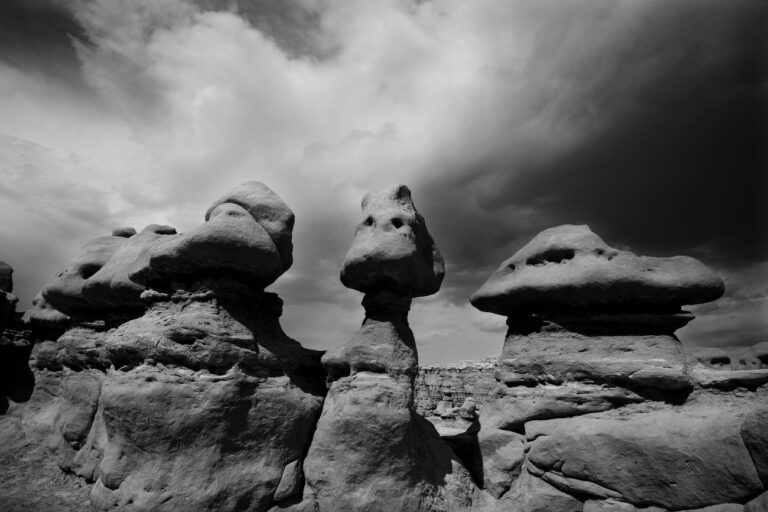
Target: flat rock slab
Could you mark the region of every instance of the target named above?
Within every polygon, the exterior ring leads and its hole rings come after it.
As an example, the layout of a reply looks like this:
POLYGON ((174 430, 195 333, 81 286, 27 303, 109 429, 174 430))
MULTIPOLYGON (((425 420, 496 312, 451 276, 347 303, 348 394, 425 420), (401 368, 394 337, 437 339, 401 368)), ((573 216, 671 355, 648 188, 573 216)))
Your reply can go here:
POLYGON ((627 386, 644 387, 669 390, 682 390, 692 387, 692 382, 686 371, 685 359, 679 341, 670 335, 624 336, 586 336, 566 331, 532 333, 528 335, 510 335, 506 340, 498 363, 496 375, 501 382, 511 386, 584 380, 599 383, 614 383, 627 386))
POLYGON ((570 492, 605 499, 611 498, 637 505, 653 505, 675 510, 708 506, 715 504, 743 502, 765 489, 752 456, 754 447, 765 441, 766 431, 749 428, 749 432, 759 438, 748 443, 743 429, 758 403, 753 400, 746 400, 729 406, 700 404, 676 408, 638 409, 634 412, 631 405, 623 409, 574 418, 530 422, 525 426, 530 445, 528 460, 544 480, 570 492))

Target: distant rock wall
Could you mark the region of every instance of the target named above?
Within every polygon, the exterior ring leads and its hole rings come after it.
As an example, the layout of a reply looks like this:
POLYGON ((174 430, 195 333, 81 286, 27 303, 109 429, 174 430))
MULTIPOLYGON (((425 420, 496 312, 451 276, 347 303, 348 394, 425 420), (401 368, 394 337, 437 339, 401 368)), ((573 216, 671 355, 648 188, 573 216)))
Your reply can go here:
POLYGON ((478 361, 464 361, 456 363, 441 365, 421 365, 415 381, 415 404, 417 412, 426 417, 434 416, 455 417, 466 400, 472 400, 480 410, 485 401, 490 399, 497 384, 494 374, 497 357, 493 357, 478 361))

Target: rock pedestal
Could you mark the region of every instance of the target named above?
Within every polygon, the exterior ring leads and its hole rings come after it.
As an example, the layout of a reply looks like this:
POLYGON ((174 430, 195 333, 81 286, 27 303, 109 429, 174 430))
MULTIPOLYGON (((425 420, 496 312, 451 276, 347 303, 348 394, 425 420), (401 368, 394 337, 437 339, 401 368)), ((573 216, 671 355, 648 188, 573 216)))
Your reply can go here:
POLYGON ((504 263, 470 299, 478 309, 508 316, 508 332, 496 368, 497 388, 480 410, 477 440, 485 474, 495 475, 495 481, 486 479, 486 488, 499 498, 499 510, 530 512, 536 510, 691 510, 713 505, 745 503, 766 490, 761 451, 766 435, 757 433, 753 425, 768 412, 764 385, 768 375, 743 375, 737 379, 728 372, 705 367, 684 353, 674 331, 694 318, 680 306, 714 300, 722 294, 724 284, 700 262, 688 257, 648 258, 611 248, 585 226, 563 226, 544 231, 504 263), (525 447, 523 455, 504 455, 498 446, 483 441, 502 432, 519 434, 525 447), (499 460, 520 461, 518 467, 500 472, 490 464, 499 460), (733 395, 709 390, 714 387, 729 389, 746 386, 733 395))
POLYGON ((456 510, 468 507, 482 498, 471 477, 429 422, 415 412, 413 387, 418 363, 415 341, 407 320, 411 298, 436 292, 443 275, 442 259, 412 202, 408 188, 400 186, 367 196, 363 201, 364 220, 358 227, 342 271, 342 281, 346 286, 363 291, 366 317, 361 328, 348 343, 327 353, 322 360, 329 374, 329 391, 305 465, 310 500, 321 511, 456 510))

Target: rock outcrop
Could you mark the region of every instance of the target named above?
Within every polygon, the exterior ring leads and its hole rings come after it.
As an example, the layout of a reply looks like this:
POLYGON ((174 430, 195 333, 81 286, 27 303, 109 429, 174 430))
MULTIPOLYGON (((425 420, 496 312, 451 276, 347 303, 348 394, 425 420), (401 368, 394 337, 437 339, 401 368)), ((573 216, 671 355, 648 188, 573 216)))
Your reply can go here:
POLYGON ((28 318, 38 337, 30 363, 38 379, 31 399, 14 407, 10 415, 21 419, 22 432, 31 439, 44 438, 59 467, 92 483, 89 506, 97 510, 264 510, 300 499, 304 484, 302 466, 325 395, 325 375, 320 362, 321 352, 306 349, 283 333, 279 323, 283 301, 263 289, 290 266, 293 212, 264 184, 248 182, 217 201, 206 214, 206 223, 184 235, 167 226, 150 225, 139 233, 126 227, 90 242, 38 296, 28 318))
POLYGON ((28 340, 29 336, 21 322, 21 315, 15 311, 18 299, 13 293, 12 267, 4 262, 0 261, 0 414, 4 413, 9 407, 9 400, 16 401, 22 401, 27 399, 31 393, 34 383, 34 379, 27 363, 31 349, 31 344, 28 340))
POLYGON ((281 329, 282 299, 264 289, 292 265, 293 211, 263 183, 247 182, 214 202, 198 227, 184 234, 156 224, 139 231, 125 227, 89 242, 35 298, 26 323, 15 309, 10 266, 0 263, 0 510, 58 510, 332 512, 340 511, 627 512, 764 512, 768 504, 768 352, 763 342, 732 362, 720 349, 683 349, 674 331, 694 318, 681 306, 713 300, 722 293, 722 281, 700 262, 688 257, 650 258, 611 248, 585 226, 563 226, 543 232, 502 265, 470 300, 481 310, 506 316, 509 329, 498 359, 419 368, 417 344, 407 319, 413 299, 438 292, 444 275, 444 262, 406 186, 398 186, 364 197, 363 216, 341 270, 341 283, 364 294, 365 320, 349 341, 325 353, 306 349, 281 329))
POLYGON ((498 385, 479 413, 479 428, 475 434, 478 456, 486 467, 499 456, 499 448, 482 442, 500 431, 524 436, 524 460, 504 474, 492 467, 485 471, 498 477, 484 484, 510 510, 691 510, 714 505, 743 504, 766 490, 763 472, 765 434, 758 434, 754 425, 768 413, 767 373, 736 372, 712 367, 729 363, 718 354, 700 354, 707 366, 685 353, 673 332, 694 318, 680 306, 716 299, 723 292, 722 282, 701 263, 689 257, 647 258, 611 248, 585 226, 563 226, 544 231, 500 267, 470 300, 479 309, 507 316, 509 329, 495 372, 498 385))
POLYGON ((408 187, 399 186, 368 195, 362 201, 364 220, 357 228, 352 246, 347 254, 341 275, 344 285, 364 292, 365 319, 361 328, 348 343, 325 354, 322 360, 329 374, 329 391, 305 465, 309 500, 319 511, 394 510, 427 511, 466 509, 483 498, 467 471, 439 436, 432 425, 416 413, 414 405, 414 383, 418 361, 414 338, 406 320, 412 297, 435 293, 444 275, 442 258, 413 204, 408 187))

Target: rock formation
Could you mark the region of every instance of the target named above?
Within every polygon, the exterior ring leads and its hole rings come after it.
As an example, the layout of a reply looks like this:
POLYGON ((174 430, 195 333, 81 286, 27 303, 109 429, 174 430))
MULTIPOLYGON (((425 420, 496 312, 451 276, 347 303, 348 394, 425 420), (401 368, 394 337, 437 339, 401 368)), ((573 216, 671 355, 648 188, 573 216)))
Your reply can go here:
POLYGON ((509 329, 495 372, 499 385, 480 411, 476 456, 495 478, 484 485, 500 499, 500 510, 638 510, 653 506, 660 510, 682 510, 729 503, 743 504, 766 490, 764 435, 757 426, 768 413, 768 372, 754 374, 711 369, 686 356, 673 332, 694 318, 680 306, 714 300, 722 294, 724 284, 700 262, 689 257, 649 258, 611 248, 585 226, 562 226, 544 231, 503 264, 469 300, 479 309, 507 316, 509 329), (487 441, 505 432, 526 447, 518 453, 487 441), (507 471, 498 472, 500 455, 506 462, 507 471), (721 393, 734 388, 743 389, 737 393, 721 393))
POLYGON ((408 187, 399 186, 365 196, 362 205, 364 220, 357 227, 354 240, 344 262, 341 278, 344 285, 364 292, 365 319, 361 328, 348 343, 325 354, 322 360, 329 374, 329 392, 304 466, 312 500, 319 511, 376 511, 395 510, 428 511, 465 509, 483 499, 470 476, 430 424, 415 412, 413 387, 418 363, 415 341, 407 320, 411 299, 436 292, 443 277, 443 262, 422 218, 415 209, 408 187))
POLYGON ((443 259, 404 185, 365 196, 362 218, 341 270, 341 283, 364 294, 365 320, 348 342, 325 353, 307 349, 284 333, 280 325, 282 299, 264 290, 292 265, 293 212, 275 193, 261 183, 247 182, 214 202, 201 225, 187 233, 154 224, 139 232, 126 226, 88 243, 35 298, 26 325, 15 309, 10 266, 0 263, 0 510, 58 510, 335 512, 340 511, 625 512, 765 512, 768 508, 768 361, 765 343, 755 345, 730 366, 727 354, 715 349, 683 351, 674 331, 693 319, 681 306, 713 300, 722 293, 722 281, 692 257, 650 258, 611 248, 585 226, 563 226, 544 231, 502 265, 470 300, 480 309, 508 317, 508 332, 498 360, 419 368, 416 342, 407 320, 412 299, 437 292, 444 275, 443 259))
POLYGON ((304 485, 302 466, 323 403, 325 375, 320 364, 320 352, 309 350, 285 335, 279 324, 283 301, 263 289, 291 265, 293 214, 277 195, 261 183, 248 182, 216 202, 205 215, 206 223, 188 233, 178 235, 172 227, 151 225, 140 232, 124 227, 89 243, 41 293, 28 316, 39 337, 30 364, 36 370, 37 382, 32 399, 15 407, 12 413, 22 420, 26 436, 44 436, 60 468, 91 482, 90 506, 97 510, 265 510, 300 499, 304 485))
POLYGON ((21 323, 21 315, 15 311, 18 299, 13 293, 13 282, 12 278, 13 270, 7 263, 0 261, 0 414, 4 413, 9 405, 8 400, 21 401, 28 398, 34 384, 33 376, 27 364, 31 348, 28 333, 24 332, 24 327, 21 323))

